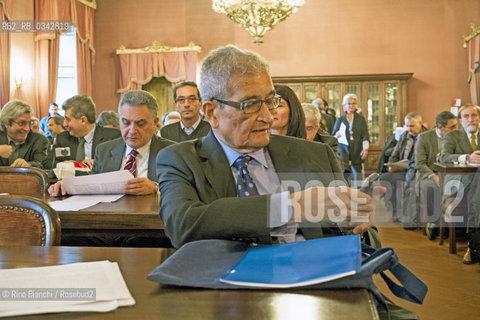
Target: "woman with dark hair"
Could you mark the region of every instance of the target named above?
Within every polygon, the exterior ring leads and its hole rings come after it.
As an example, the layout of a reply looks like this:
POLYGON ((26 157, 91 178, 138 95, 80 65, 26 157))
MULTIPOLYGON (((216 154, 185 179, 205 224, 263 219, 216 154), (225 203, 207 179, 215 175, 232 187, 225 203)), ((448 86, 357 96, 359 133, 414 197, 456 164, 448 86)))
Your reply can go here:
POLYGON ((306 139, 305 120, 305 116, 299 100, 295 93, 290 87, 282 85, 275 85, 276 93, 281 96, 281 101, 279 106, 275 110, 273 115, 274 119, 271 129, 271 134, 291 136, 306 139))
MULTIPOLYGON (((306 127, 306 120, 304 111, 302 105, 293 90, 287 86, 281 85, 274 85, 276 93, 281 96, 281 101, 279 107, 275 109, 275 111, 273 115, 274 119, 271 129, 271 134, 295 137, 305 139, 307 138, 306 127)), ((341 160, 337 151, 338 143, 337 139, 325 133, 319 131, 315 136, 314 141, 325 143, 329 145, 333 149, 339 164, 342 169, 344 168, 343 162, 341 160)))

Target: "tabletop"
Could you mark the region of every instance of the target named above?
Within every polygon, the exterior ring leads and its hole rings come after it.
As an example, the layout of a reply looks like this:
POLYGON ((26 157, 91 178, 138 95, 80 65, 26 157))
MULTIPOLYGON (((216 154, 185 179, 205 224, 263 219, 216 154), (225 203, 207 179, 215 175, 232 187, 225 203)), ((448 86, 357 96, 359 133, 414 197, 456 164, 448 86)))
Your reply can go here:
POLYGON ((66 247, 0 247, 0 268, 34 267, 79 262, 103 260, 118 262, 121 272, 132 295, 136 301, 136 305, 129 307, 121 307, 111 312, 103 313, 67 313, 27 316, 22 319, 168 319, 344 319, 379 319, 371 293, 364 289, 308 290, 223 290, 165 287, 153 282, 146 280, 146 276, 172 253, 175 249, 147 248, 66 247))
MULTIPOLYGON (((158 194, 141 196, 126 195, 114 202, 110 203, 100 203, 88 208, 77 211, 57 211, 61 221, 62 230, 62 234, 66 235, 87 236, 111 235, 124 236, 154 236, 163 235, 164 225, 163 221, 159 218, 159 201, 160 199, 158 194)), ((51 198, 50 201, 58 199, 51 198)))

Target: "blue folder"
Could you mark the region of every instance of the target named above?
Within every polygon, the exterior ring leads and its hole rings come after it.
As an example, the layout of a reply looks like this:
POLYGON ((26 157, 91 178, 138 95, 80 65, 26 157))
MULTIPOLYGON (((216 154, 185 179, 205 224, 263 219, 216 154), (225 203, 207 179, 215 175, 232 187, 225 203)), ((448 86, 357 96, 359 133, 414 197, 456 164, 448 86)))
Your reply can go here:
POLYGON ((359 234, 346 236, 324 238, 293 243, 259 247, 254 247, 247 250, 237 263, 228 270, 219 280, 225 283, 242 286, 272 288, 284 288, 306 286, 324 282, 355 274, 361 269, 361 247, 359 234))

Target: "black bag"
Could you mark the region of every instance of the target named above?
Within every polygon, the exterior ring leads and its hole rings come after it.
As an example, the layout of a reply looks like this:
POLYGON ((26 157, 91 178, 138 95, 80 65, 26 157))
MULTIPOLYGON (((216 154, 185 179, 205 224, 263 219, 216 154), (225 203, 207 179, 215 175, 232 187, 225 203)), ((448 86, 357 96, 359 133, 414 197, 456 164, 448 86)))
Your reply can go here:
MULTIPOLYGON (((224 240, 199 240, 184 245, 154 270, 150 274, 146 279, 165 285, 220 289, 250 289, 263 290, 257 287, 241 287, 217 281, 227 270, 239 260, 250 245, 243 242, 224 240)), ((303 289, 354 288, 364 288, 370 290, 381 305, 388 311, 387 301, 375 285, 372 279, 372 274, 380 274, 390 289, 396 296, 415 303, 422 304, 428 289, 427 286, 406 268, 398 262, 398 257, 392 248, 374 249, 362 243, 362 265, 359 273, 327 282, 300 288, 303 289), (396 284, 383 272, 387 270, 391 271, 401 285, 396 284)))

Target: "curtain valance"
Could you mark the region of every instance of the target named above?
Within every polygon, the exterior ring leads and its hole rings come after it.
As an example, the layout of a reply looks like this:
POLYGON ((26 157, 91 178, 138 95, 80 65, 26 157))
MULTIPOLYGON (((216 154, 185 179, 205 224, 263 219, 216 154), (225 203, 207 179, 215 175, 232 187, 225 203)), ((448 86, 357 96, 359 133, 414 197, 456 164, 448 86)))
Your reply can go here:
POLYGON ((123 93, 132 90, 140 90, 144 84, 150 82, 153 77, 164 77, 168 80, 173 83, 185 80, 196 81, 196 71, 198 58, 198 54, 202 49, 191 42, 187 47, 170 47, 161 45, 158 41, 154 41, 152 45, 148 47, 139 49, 127 49, 122 46, 116 52, 120 60, 120 84, 117 93, 123 93))

